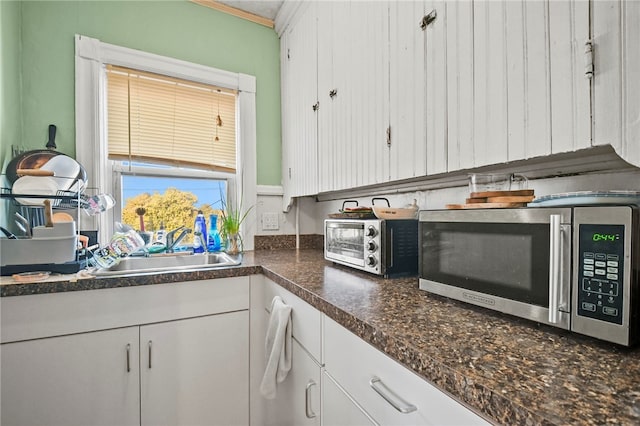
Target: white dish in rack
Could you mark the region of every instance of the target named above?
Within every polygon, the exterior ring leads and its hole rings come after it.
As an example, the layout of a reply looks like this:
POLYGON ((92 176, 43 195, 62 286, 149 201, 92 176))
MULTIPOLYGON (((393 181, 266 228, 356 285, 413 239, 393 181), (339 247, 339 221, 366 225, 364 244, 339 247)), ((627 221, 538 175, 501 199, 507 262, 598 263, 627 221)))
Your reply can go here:
POLYGON ((528 204, 528 207, 556 207, 580 205, 625 204, 631 204, 640 206, 640 191, 615 190, 617 191, 583 191, 555 194, 539 197, 528 204))
MULTIPOLYGON (((22 176, 13 183, 12 190, 12 195, 27 195, 50 196, 55 196, 59 188, 57 183, 53 177, 45 176, 22 176)), ((20 198, 16 197, 17 202, 23 205, 42 206, 46 197, 40 198, 20 198)))

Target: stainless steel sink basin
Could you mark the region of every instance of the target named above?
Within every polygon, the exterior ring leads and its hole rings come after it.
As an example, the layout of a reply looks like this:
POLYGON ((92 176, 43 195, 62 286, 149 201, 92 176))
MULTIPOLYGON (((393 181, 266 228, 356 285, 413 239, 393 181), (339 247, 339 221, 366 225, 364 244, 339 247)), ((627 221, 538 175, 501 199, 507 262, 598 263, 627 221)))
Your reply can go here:
POLYGON ((121 260, 118 264, 106 269, 101 269, 95 272, 95 276, 101 276, 124 275, 158 272, 185 271, 206 270, 238 265, 241 263, 241 256, 231 256, 225 253, 211 253, 209 254, 201 254, 195 255, 175 254, 153 255, 149 257, 128 257, 121 260))

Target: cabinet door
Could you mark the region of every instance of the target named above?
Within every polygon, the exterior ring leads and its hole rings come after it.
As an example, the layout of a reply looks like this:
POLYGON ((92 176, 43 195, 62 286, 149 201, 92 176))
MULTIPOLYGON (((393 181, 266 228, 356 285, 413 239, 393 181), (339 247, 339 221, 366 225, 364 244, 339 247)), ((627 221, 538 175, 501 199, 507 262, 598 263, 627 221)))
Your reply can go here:
POLYGON ((376 423, 366 414, 364 410, 355 403, 342 388, 340 388, 330 375, 324 372, 322 376, 323 379, 322 384, 323 406, 322 410, 323 421, 323 425, 328 426, 356 426, 375 425, 376 423))
MULTIPOLYGON (((591 94, 590 90, 591 80, 586 78, 585 71, 584 55, 585 43, 589 38, 589 2, 581 0, 549 1, 550 76, 551 80, 552 142, 552 153, 568 152, 590 147, 592 138, 591 125, 591 94)), ((598 11, 593 14, 598 16, 598 11)))
MULTIPOLYGON (((452 152, 460 156, 461 162, 452 161, 451 170, 470 166, 462 147, 473 150, 474 167, 520 160, 580 149, 590 146, 589 82, 584 79, 583 62, 584 43, 588 37, 588 2, 571 0, 559 2, 520 2, 484 0, 473 2, 472 18, 473 38, 469 39, 464 32, 461 39, 450 39, 449 43, 456 43, 457 49, 448 49, 448 64, 460 63, 465 76, 461 83, 467 82, 469 45, 473 50, 473 91, 466 94, 450 82, 449 108, 453 131, 452 152), (469 101, 473 104, 472 147, 468 146, 466 136, 460 138, 468 111, 465 106, 469 101), (458 136, 461 143, 455 147, 458 136), (454 95, 464 96, 455 100, 454 95)), ((449 3, 447 9, 456 10, 460 19, 469 20, 468 5, 449 3)), ((454 25, 464 28, 469 25, 450 18, 454 25)))
POLYGON ((389 27, 390 51, 389 58, 390 80, 390 112, 391 144, 389 148, 389 179, 394 180, 417 177, 426 175, 427 165, 427 128, 432 121, 426 112, 427 94, 425 64, 426 66, 426 34, 419 24, 426 13, 425 1, 401 2, 393 1, 389 3, 389 27))
POLYGON ((427 1, 426 8, 427 13, 434 10, 437 14, 436 20, 427 26, 424 31, 426 56, 425 61, 426 89, 426 118, 427 174, 431 175, 446 172, 448 168, 447 161, 447 82, 446 59, 447 50, 446 31, 447 21, 445 3, 441 1, 427 1))
POLYGON ((388 149, 386 143, 386 130, 389 122, 388 107, 388 8, 385 2, 319 2, 318 7, 318 58, 319 139, 321 191, 339 190, 386 181, 388 177, 388 149))
POLYGON ((475 164, 474 147, 474 80, 473 45, 474 35, 473 2, 451 1, 446 3, 446 14, 447 18, 446 27, 447 53, 447 110, 448 114, 447 131, 447 171, 473 168, 475 164))
POLYGON ((640 50, 637 45, 640 38, 640 2, 619 0, 590 2, 592 9, 591 14, 594 49, 593 106, 594 145, 611 144, 624 160, 640 168, 640 95, 640 78, 638 70, 640 69, 640 50))
POLYGON ((503 1, 494 1, 482 0, 473 3, 474 29, 473 45, 474 81, 474 118, 473 123, 474 145, 474 166, 502 163, 508 161, 507 112, 507 54, 504 16, 505 12, 505 5, 503 1))
POLYGON ((349 100, 347 136, 351 148, 347 153, 352 162, 347 164, 350 175, 346 188, 356 187, 387 182, 389 178, 389 158, 387 140, 387 130, 389 124, 389 36, 388 3, 381 1, 354 1, 350 3, 348 31, 344 32, 342 42, 349 41, 350 48, 347 71, 349 80, 344 91, 349 100))
POLYGON ((1 424, 8 425, 139 425, 139 378, 138 355, 138 327, 127 328, 3 344, 0 348, 1 354, 1 424))
POLYGON ((344 87, 343 79, 344 75, 339 74, 340 70, 334 70, 334 46, 336 46, 336 57, 338 53, 337 47, 340 47, 334 28, 343 25, 344 17, 337 13, 334 18, 334 10, 338 5, 334 2, 313 2, 317 5, 318 27, 318 37, 317 41, 318 55, 318 63, 317 78, 319 107, 318 114, 318 149, 319 171, 319 192, 325 192, 333 190, 340 186, 344 179, 344 166, 343 159, 338 156, 338 147, 344 144, 346 139, 337 131, 340 118, 340 112, 344 113, 343 96, 338 97, 337 87, 344 87), (329 96, 329 92, 336 90, 336 96, 329 96))
POLYGON ((291 196, 302 196, 316 194, 318 190, 317 116, 317 112, 314 106, 317 101, 317 22, 316 7, 314 3, 302 5, 296 23, 287 32, 281 40, 282 70, 283 142, 283 156, 287 165, 284 171, 284 182, 291 196))
POLYGON ((320 367, 302 347, 297 341, 293 339, 292 367, 284 381, 278 385, 276 398, 272 400, 265 400, 264 409, 264 417, 261 424, 277 426, 298 426, 307 425, 320 426, 320 386, 321 382, 320 367))
POLYGON ((248 425, 249 401, 248 395, 249 373, 249 327, 248 310, 149 325, 140 327, 141 425, 185 425, 189 424, 224 425, 248 425))

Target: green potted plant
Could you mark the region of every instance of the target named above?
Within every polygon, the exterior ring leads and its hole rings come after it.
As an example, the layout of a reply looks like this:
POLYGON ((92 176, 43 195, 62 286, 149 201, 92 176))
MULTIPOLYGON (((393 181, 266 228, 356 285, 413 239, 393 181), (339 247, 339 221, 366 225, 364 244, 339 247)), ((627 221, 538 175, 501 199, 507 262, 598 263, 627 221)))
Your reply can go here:
POLYGON ((240 226, 246 218, 252 207, 250 207, 243 212, 242 199, 236 204, 232 198, 225 203, 223 201, 220 224, 219 226, 221 237, 226 247, 225 251, 229 254, 234 255, 242 252, 243 245, 240 230, 240 226))

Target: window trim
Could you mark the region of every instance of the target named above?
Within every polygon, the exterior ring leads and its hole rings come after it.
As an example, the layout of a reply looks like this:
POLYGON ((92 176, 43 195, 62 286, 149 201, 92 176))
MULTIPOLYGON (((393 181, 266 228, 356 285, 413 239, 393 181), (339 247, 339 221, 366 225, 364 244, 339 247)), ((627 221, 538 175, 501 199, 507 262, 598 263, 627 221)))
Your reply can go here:
MULTIPOLYGON (((107 158, 105 85, 104 65, 109 64, 117 65, 223 87, 238 91, 237 146, 236 160, 237 164, 236 179, 228 180, 230 194, 235 194, 236 199, 242 199, 245 206, 255 206, 257 201, 256 130, 256 76, 231 72, 150 53, 105 43, 93 38, 75 34, 75 68, 76 158, 85 168, 89 177, 89 188, 97 192, 113 193, 116 188, 115 176, 107 158)), ((85 219, 79 225, 82 230, 98 230, 98 240, 104 244, 113 233, 113 209, 105 213, 85 219)), ((253 250, 256 227, 255 209, 251 209, 243 225, 244 249, 253 250)))

